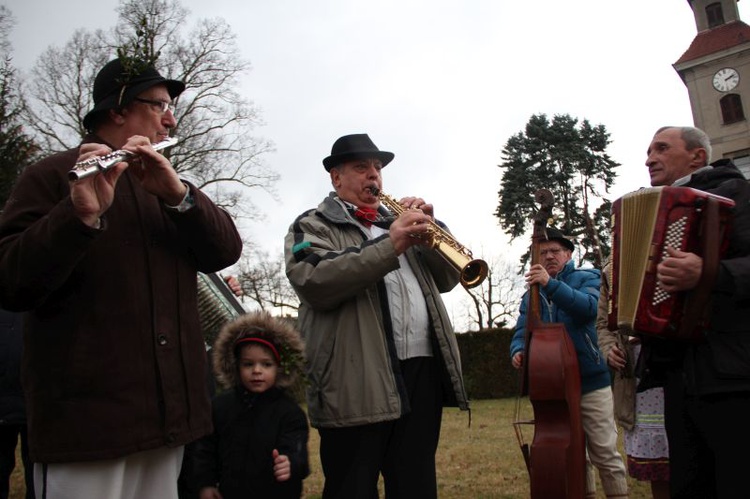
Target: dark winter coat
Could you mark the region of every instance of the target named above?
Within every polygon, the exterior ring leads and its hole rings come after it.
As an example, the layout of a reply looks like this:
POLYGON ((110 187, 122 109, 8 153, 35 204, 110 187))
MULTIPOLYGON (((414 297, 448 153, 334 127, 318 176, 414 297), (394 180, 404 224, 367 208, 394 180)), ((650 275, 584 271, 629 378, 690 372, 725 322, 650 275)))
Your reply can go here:
MULTIPOLYGON (((712 164, 713 168, 694 174, 686 186, 730 198, 736 202, 731 221, 728 250, 721 260, 717 281, 713 289, 710 319, 710 329, 706 334, 706 342, 687 345, 668 342, 667 348, 673 356, 678 355, 677 364, 683 370, 683 379, 687 392, 701 395, 750 390, 750 183, 729 160, 720 160, 712 164)), ((651 359, 668 356, 661 350, 655 354, 651 352, 651 359)))
POLYGON ((304 373, 304 344, 291 321, 274 317, 266 312, 255 311, 244 315, 224 325, 215 341, 212 353, 214 372, 220 384, 229 390, 213 399, 214 433, 198 441, 191 451, 193 465, 191 487, 198 492, 204 487, 217 487, 225 499, 277 498, 282 499, 300 498, 302 490, 302 481, 309 473, 307 445, 309 432, 307 417, 297 403, 282 389, 294 385, 304 373), (275 386, 261 394, 252 394, 242 386, 237 363, 237 340, 248 337, 260 338, 272 344, 280 356, 275 386), (290 459, 291 475, 289 480, 280 483, 274 478, 272 453, 275 449, 290 459))
POLYGON ((24 358, 21 375, 26 393, 31 458, 37 462, 67 462, 115 458, 164 446, 180 446, 211 432, 210 402, 206 386, 206 354, 197 316, 196 272, 214 272, 235 263, 241 253, 241 240, 230 216, 196 188, 188 185, 196 206, 185 212, 167 209, 158 198, 144 190, 128 170, 119 178, 113 203, 102 218, 102 229, 92 228, 79 221, 72 206, 67 175, 78 156, 78 148, 51 156, 23 170, 0 218, 0 301, 7 309, 28 311, 24 317, 24 358))
POLYGON ((224 499, 289 499, 302 497, 302 480, 309 474, 307 445, 309 429, 306 416, 297 403, 284 393, 281 389, 273 388, 259 395, 253 395, 240 387, 223 393, 213 400, 214 433, 202 439, 197 443, 194 454, 196 490, 209 486, 217 486, 224 499), (291 466, 291 478, 283 482, 276 481, 273 474, 273 462, 272 453, 274 449, 289 457, 291 466))
POLYGON ((20 367, 22 355, 22 327, 21 314, 0 309, 0 425, 13 424, 25 424, 26 420, 24 404, 24 398, 20 380, 20 367))

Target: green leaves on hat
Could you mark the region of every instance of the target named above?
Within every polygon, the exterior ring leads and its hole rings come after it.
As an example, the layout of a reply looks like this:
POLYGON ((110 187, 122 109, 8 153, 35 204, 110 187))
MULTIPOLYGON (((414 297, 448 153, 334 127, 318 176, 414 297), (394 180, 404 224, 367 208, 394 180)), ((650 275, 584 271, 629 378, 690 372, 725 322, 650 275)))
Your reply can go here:
POLYGON ((122 85, 128 85, 133 78, 140 75, 150 67, 154 66, 160 55, 160 51, 155 51, 153 43, 158 33, 154 28, 149 27, 147 18, 144 16, 140 19, 139 27, 136 31, 136 37, 125 45, 117 48, 117 54, 123 69, 122 75, 117 82, 122 85))

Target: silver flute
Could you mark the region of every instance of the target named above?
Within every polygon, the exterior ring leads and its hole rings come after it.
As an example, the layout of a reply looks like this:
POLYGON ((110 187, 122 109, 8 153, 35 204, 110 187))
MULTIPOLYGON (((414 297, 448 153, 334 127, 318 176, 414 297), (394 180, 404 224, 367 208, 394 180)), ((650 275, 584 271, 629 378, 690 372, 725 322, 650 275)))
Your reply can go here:
MULTIPOLYGON (((136 155, 126 150, 117 150, 105 155, 96 157, 76 163, 72 169, 68 172, 68 179, 73 182, 92 176, 111 168, 118 163, 126 160, 131 157, 136 155)), ((158 151, 174 145, 179 140, 175 137, 169 137, 159 142, 152 144, 154 150, 158 151)))

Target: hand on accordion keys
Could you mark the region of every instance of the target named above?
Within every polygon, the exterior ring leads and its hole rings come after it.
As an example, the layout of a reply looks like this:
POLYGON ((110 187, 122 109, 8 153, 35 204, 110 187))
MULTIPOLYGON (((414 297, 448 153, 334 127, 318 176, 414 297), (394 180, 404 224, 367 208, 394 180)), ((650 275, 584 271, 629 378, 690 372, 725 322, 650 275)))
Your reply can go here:
POLYGON ((224 281, 235 296, 240 297, 244 295, 244 292, 238 279, 234 276, 223 277, 224 281))
POLYGON ((693 253, 685 252, 669 247, 666 248, 668 256, 657 267, 657 278, 662 288, 669 293, 688 290, 695 288, 699 281, 702 273, 703 263, 702 258, 693 253))

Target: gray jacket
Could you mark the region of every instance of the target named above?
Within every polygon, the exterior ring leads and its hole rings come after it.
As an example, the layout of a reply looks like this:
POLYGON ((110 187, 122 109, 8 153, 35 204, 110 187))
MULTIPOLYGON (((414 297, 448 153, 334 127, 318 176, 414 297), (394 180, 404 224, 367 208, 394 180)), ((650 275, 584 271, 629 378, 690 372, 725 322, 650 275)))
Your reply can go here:
MULTIPOLYGON (((300 215, 291 226, 285 240, 286 274, 300 299, 299 326, 306 344, 308 387, 308 411, 312 426, 325 428, 353 426, 397 419, 409 411, 394 346, 383 277, 400 266, 388 233, 369 241, 361 229, 335 199, 335 193, 331 193, 319 206, 300 215)), ((434 251, 413 247, 407 251, 407 258, 418 280, 426 301, 435 353, 443 367, 443 390, 446 404, 468 409, 468 401, 462 377, 460 358, 455 336, 440 294, 451 290, 458 282, 459 274, 434 251)))

